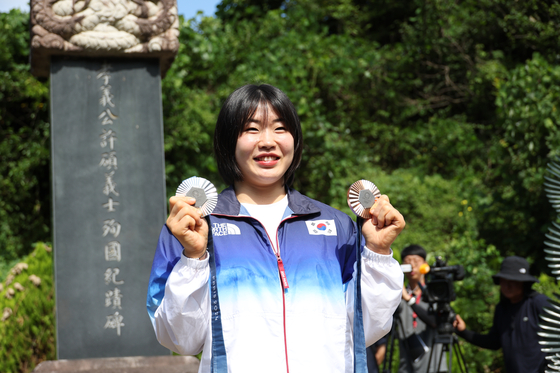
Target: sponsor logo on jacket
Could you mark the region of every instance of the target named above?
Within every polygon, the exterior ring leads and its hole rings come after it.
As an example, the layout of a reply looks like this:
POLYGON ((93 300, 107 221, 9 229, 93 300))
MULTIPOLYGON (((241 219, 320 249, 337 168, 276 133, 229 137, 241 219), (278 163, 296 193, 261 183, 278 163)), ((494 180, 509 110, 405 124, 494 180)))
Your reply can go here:
POLYGON ((239 227, 233 224, 229 223, 214 223, 212 227, 212 235, 215 236, 238 235, 242 234, 241 233, 239 227))
POLYGON ((314 220, 312 221, 306 221, 307 228, 310 235, 318 235, 335 236, 337 235, 336 226, 334 220, 314 220))

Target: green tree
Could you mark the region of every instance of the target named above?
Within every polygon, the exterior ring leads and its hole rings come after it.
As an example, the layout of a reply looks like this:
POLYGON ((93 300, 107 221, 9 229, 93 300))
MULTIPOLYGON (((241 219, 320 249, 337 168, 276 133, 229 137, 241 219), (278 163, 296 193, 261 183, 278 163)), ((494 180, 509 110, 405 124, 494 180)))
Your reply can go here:
POLYGON ((31 75, 28 61, 29 55, 29 15, 15 9, 7 13, 0 13, 0 81, 0 274, 4 273, 11 263, 27 253, 32 243, 42 240, 50 241, 50 188, 48 98, 48 85, 44 82, 39 81, 31 75))

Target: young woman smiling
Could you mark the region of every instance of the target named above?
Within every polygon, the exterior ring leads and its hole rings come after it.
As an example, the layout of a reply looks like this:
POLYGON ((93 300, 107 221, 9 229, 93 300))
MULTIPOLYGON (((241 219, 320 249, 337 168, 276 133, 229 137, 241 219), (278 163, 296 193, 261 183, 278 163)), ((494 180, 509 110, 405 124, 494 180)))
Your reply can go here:
MULTIPOLYGON (((170 197, 170 215, 162 231, 154 259, 148 294, 148 309, 158 340, 166 347, 180 354, 193 355, 203 352, 199 372, 337 372, 353 372, 354 269, 356 261, 356 224, 346 214, 303 195, 291 188, 303 149, 301 126, 294 106, 283 92, 271 85, 244 85, 232 93, 224 103, 216 124, 214 146, 219 172, 229 187, 219 195, 217 205, 207 221, 193 205, 196 200, 186 197, 170 197), (213 244, 214 257, 210 258, 206 248, 213 244)), ((366 345, 370 345, 390 331, 393 314, 401 298, 403 275, 399 265, 392 257, 391 244, 406 225, 402 215, 391 205, 387 196, 381 196, 370 210, 373 217, 363 223, 361 292, 366 345)))

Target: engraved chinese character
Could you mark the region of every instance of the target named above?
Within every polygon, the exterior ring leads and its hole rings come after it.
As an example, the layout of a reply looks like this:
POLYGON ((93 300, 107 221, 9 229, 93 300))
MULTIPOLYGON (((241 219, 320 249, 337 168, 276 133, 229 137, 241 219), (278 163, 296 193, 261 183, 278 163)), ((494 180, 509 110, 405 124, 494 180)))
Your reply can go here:
POLYGON ((108 198, 108 202, 102 205, 105 208, 110 212, 112 212, 116 211, 115 208, 115 207, 119 205, 119 202, 115 201, 110 197, 108 198))
POLYGON ((120 272, 119 268, 107 268, 107 269, 104 274, 104 279, 106 284, 108 285, 112 283, 112 284, 117 285, 121 285, 125 282, 123 280, 117 281, 116 278, 120 272))
POLYGON ((113 123, 113 120, 115 120, 119 117, 112 113, 110 109, 105 109, 98 117, 98 119, 103 119, 101 124, 104 125, 113 123))
POLYGON ((103 222, 103 237, 107 236, 109 233, 116 237, 119 235, 121 229, 121 225, 114 219, 108 219, 103 222))
POLYGON ((112 107, 115 107, 114 102, 113 104, 112 99, 115 96, 111 94, 111 86, 109 85, 105 85, 100 88, 102 92, 102 93, 101 97, 99 101, 101 105, 105 107, 108 105, 112 107))
POLYGON ((109 81, 111 76, 110 77, 109 69, 111 68, 110 64, 105 63, 101 66, 103 67, 99 70, 96 78, 99 79, 103 79, 104 83, 104 85, 108 85, 109 81))
POLYGON ((115 151, 107 152, 102 154, 102 158, 98 166, 105 167, 109 170, 113 168, 114 166, 114 169, 117 169, 117 159, 115 151))
POLYGON ((116 139, 116 132, 110 129, 108 130, 103 129, 103 133, 99 136, 101 140, 100 144, 102 148, 104 148, 108 145, 111 150, 113 150, 116 139))
POLYGON ((110 290, 105 293, 105 307, 110 307, 111 305, 113 309, 118 308, 118 309, 122 309, 121 304, 122 293, 121 292, 118 288, 113 289, 115 290, 110 290))
POLYGON ((105 260, 108 261, 120 261, 121 259, 121 246, 119 242, 117 241, 110 241, 105 247, 105 260))
POLYGON ((120 336, 120 328, 124 326, 126 324, 122 323, 123 320, 123 316, 119 314, 118 310, 115 314, 106 316, 107 318, 106 325, 105 323, 104 329, 117 329, 117 335, 120 336))
POLYGON ((105 184, 103 189, 103 193, 108 196, 111 192, 112 193, 117 196, 119 196, 119 194, 116 190, 116 183, 113 181, 112 176, 114 175, 115 171, 110 172, 112 173, 106 174, 105 175, 105 184))

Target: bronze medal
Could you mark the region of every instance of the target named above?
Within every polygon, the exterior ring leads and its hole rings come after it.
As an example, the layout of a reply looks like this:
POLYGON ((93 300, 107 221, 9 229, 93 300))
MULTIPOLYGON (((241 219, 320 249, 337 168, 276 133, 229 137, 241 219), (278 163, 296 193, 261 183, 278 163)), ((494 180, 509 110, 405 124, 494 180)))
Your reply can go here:
POLYGON ((365 219, 371 218, 369 211, 375 202, 376 198, 381 196, 379 189, 370 181, 362 179, 352 184, 348 190, 347 197, 348 205, 355 214, 365 219))

